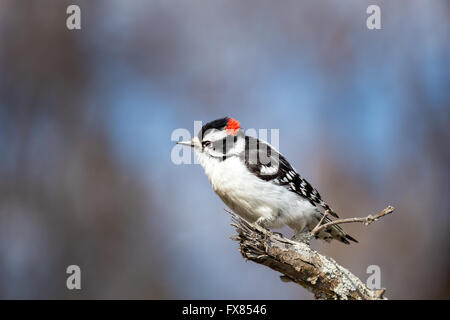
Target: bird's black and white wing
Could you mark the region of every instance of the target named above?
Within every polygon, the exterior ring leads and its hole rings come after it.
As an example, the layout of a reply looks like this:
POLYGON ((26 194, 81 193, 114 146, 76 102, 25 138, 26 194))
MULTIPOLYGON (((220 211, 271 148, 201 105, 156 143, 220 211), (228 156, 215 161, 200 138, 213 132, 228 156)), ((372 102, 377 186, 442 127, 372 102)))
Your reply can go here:
POLYGON ((286 159, 276 150, 268 144, 258 139, 246 136, 246 144, 245 151, 243 155, 247 168, 260 179, 280 185, 285 187, 289 190, 308 200, 315 207, 318 205, 335 217, 339 216, 330 208, 328 204, 324 202, 316 189, 312 187, 310 183, 299 175, 292 167, 286 159))
MULTIPOLYGON (((306 199, 315 207, 319 206, 328 211, 331 216, 338 217, 338 215, 322 200, 320 195, 316 189, 312 187, 309 183, 296 172, 285 158, 275 149, 266 143, 254 138, 246 136, 246 147, 243 155, 247 168, 260 179, 286 187, 289 191, 293 192, 306 199)), ((338 225, 332 225, 319 233, 316 237, 329 241, 332 239, 336 239, 346 244, 350 244, 349 240, 359 242, 349 235, 338 225)), ((317 210, 318 215, 314 221, 312 226, 309 226, 310 230, 318 223, 323 213, 317 210)), ((330 222, 329 217, 325 217, 324 223, 330 222)))

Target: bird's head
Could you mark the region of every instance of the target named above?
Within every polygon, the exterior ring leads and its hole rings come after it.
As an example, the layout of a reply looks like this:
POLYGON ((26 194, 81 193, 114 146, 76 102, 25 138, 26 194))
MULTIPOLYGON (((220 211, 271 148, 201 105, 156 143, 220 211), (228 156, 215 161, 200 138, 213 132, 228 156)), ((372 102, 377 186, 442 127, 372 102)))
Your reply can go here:
POLYGON ((187 145, 193 147, 195 152, 199 155, 206 155, 210 157, 221 159, 236 155, 243 151, 245 147, 245 135, 240 126, 240 123, 236 120, 230 117, 226 117, 209 122, 203 126, 198 135, 189 141, 184 141, 178 142, 178 144, 187 145))

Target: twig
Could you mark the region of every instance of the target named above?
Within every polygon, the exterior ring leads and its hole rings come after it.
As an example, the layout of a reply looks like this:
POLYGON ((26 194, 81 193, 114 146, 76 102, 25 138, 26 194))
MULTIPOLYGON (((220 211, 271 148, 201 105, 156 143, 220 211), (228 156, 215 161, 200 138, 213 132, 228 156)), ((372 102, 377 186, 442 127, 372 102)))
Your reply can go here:
POLYGON ((324 214, 321 220, 317 225, 311 232, 311 233, 314 237, 316 234, 332 225, 348 223, 353 223, 357 222, 364 223, 366 226, 375 221, 376 221, 382 217, 391 213, 394 211, 394 207, 390 206, 388 206, 375 216, 369 215, 366 217, 360 217, 341 219, 334 220, 325 224, 321 224, 327 214, 327 210, 324 214))
POLYGON ((312 235, 316 234, 315 230, 321 226, 324 220, 325 220, 329 213, 329 210, 325 210, 325 211, 322 217, 318 223, 315 227, 311 232, 312 235))

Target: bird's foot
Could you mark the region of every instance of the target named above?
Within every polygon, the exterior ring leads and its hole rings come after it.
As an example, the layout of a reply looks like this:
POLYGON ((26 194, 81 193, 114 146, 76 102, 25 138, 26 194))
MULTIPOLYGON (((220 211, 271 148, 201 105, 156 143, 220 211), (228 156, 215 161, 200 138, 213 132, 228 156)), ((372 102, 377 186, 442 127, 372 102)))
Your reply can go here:
POLYGON ((271 231, 272 233, 277 235, 282 238, 284 237, 282 233, 273 231, 271 231))
POLYGON ((269 230, 272 228, 273 228, 273 224, 274 220, 269 218, 263 217, 261 217, 257 219, 256 224, 269 231, 272 233, 277 235, 283 238, 283 234, 279 232, 269 230))
POLYGON ((271 225, 272 220, 265 217, 261 217, 256 220, 256 224, 267 230, 269 230, 271 225))
POLYGON ((312 237, 313 237, 310 232, 300 232, 302 233, 297 233, 290 239, 297 242, 306 243, 309 247, 312 237))

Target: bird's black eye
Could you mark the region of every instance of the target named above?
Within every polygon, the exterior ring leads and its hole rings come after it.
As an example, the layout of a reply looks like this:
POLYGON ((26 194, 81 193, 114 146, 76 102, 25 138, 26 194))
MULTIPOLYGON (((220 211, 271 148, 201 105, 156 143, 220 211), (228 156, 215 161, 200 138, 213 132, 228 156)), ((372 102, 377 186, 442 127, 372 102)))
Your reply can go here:
POLYGON ((203 141, 202 144, 203 147, 207 147, 211 145, 211 141, 203 141))

